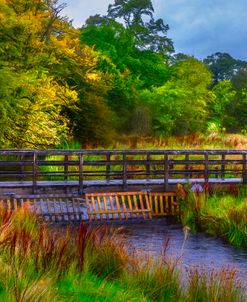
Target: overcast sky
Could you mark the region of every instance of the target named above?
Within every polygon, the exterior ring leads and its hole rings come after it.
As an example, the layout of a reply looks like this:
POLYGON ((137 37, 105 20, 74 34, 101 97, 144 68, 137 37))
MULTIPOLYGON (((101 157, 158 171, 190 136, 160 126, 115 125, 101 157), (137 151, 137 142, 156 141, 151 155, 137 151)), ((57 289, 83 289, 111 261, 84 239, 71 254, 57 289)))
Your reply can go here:
MULTIPOLYGON (((195 56, 201 59, 215 52, 226 52, 230 54, 235 58, 247 61, 247 0, 156 0, 152 1, 155 12, 155 18, 161 18, 171 27, 167 36, 173 40, 176 52, 180 52, 195 56)), ((73 26, 80 27, 90 15, 101 14, 106 14, 109 2, 113 4, 114 0, 60 0, 60 2, 66 2, 67 6, 62 13, 73 19, 73 26)))

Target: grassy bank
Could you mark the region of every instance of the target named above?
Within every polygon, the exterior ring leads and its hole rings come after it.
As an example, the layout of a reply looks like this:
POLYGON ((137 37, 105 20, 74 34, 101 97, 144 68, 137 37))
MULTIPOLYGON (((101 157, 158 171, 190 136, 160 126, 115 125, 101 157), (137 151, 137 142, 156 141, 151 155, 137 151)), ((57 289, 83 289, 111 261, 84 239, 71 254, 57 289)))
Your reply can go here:
POLYGON ((185 136, 155 137, 126 136, 121 136, 116 139, 115 142, 107 146, 91 145, 85 145, 81 146, 80 143, 73 142, 70 144, 58 146, 62 149, 73 149, 76 145, 76 149, 84 148, 87 149, 115 149, 119 150, 130 149, 145 149, 150 150, 168 149, 172 150, 179 149, 196 149, 200 150, 213 149, 236 149, 240 150, 247 149, 247 136, 242 134, 231 134, 216 132, 211 132, 207 134, 194 134, 185 136))
POLYGON ((247 248, 247 192, 245 186, 235 185, 230 185, 224 188, 208 188, 204 188, 204 192, 200 192, 198 191, 192 192, 189 186, 184 188, 180 186, 178 189, 179 198, 182 209, 182 223, 194 231, 203 231, 209 235, 218 236, 224 239, 229 243, 237 247, 242 247, 247 248))
POLYGON ((67 230, 66 234, 62 234, 53 231, 38 221, 37 217, 31 214, 27 208, 22 208, 12 214, 1 207, 0 212, 0 301, 7 301, 139 301, 222 301, 226 302, 245 301, 244 289, 237 277, 237 272, 233 269, 224 269, 207 272, 203 269, 191 268, 184 285, 180 277, 179 268, 176 261, 167 258, 165 253, 155 260, 146 256, 128 252, 121 234, 117 230, 113 230, 105 226, 91 227, 82 224, 77 230, 67 230))

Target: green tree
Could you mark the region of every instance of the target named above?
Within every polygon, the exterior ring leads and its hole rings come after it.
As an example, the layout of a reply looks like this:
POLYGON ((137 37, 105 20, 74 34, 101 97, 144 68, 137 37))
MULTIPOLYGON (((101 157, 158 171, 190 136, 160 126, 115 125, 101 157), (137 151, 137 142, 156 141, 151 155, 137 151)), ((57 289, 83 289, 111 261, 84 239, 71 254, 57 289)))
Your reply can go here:
POLYGON ((207 108, 208 103, 213 97, 213 95, 208 88, 212 81, 211 74, 201 62, 193 58, 189 58, 172 66, 172 76, 170 80, 166 82, 162 87, 155 88, 151 91, 144 91, 142 95, 143 101, 150 106, 153 117, 153 130, 156 135, 168 136, 174 134, 188 134, 200 131, 206 128, 206 121, 208 113, 207 108))
POLYGON ((217 125, 218 128, 221 129, 225 128, 228 132, 236 123, 235 118, 234 119, 232 108, 234 100, 236 96, 236 91, 235 91, 231 82, 227 80, 223 80, 225 81, 221 81, 216 85, 215 85, 212 91, 215 97, 211 99, 211 101, 209 104, 209 112, 210 110, 209 118, 210 122, 212 122, 217 125))
POLYGON ((114 3, 109 5, 108 9, 108 13, 107 17, 114 20, 121 19, 124 21, 125 25, 133 34, 135 38, 135 44, 139 49, 144 50, 150 50, 153 52, 159 53, 165 56, 173 51, 173 45, 172 40, 167 37, 167 31, 169 30, 169 26, 161 19, 155 20, 153 16, 154 11, 153 6, 151 0, 115 0, 114 3))
POLYGON ((231 80, 234 76, 236 74, 240 71, 247 68, 247 62, 235 59, 230 55, 227 53, 222 53, 218 52, 209 56, 202 61, 206 64, 213 74, 213 75, 214 84, 216 84, 220 81, 227 80, 231 80))
MULTIPOLYGON (((51 146, 58 143, 62 140, 70 138, 72 134, 76 135, 82 133, 87 142, 92 134, 81 128, 82 123, 85 119, 86 108, 92 108, 94 100, 98 99, 97 104, 101 103, 95 111, 95 115, 90 122, 92 126, 95 120, 108 124, 107 116, 101 119, 102 115, 100 111, 106 104, 103 96, 111 85, 110 79, 105 79, 100 72, 96 70, 98 55, 88 46, 81 47, 80 38, 80 31, 73 28, 67 18, 61 17, 60 13, 64 6, 59 4, 57 0, 34 0, 30 1, 24 0, 17 0, 7 1, 0 0, 0 65, 2 77, 1 82, 1 100, 0 115, 8 119, 8 123, 3 124, 1 140, 4 145, 19 147, 40 147, 51 146), (7 82, 3 77, 9 78, 7 82), (79 118, 74 120, 74 116, 79 118)), ((102 134, 95 128, 94 136, 103 139, 102 134)))

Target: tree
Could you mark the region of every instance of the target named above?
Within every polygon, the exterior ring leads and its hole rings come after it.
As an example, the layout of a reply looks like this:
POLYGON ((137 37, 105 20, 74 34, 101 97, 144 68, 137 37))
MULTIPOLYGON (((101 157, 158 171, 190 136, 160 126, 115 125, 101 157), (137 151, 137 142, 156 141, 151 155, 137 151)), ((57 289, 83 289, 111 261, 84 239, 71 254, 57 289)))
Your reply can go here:
POLYGON ((151 91, 144 91, 142 95, 143 102, 147 104, 151 109, 153 117, 153 130, 156 135, 168 136, 174 134, 188 134, 205 129, 208 112, 207 111, 207 105, 213 96, 208 87, 211 83, 212 78, 210 73, 204 65, 200 61, 190 58, 186 60, 173 65, 172 70, 172 76, 170 80, 166 82, 162 87, 155 88, 151 91))
POLYGON ((228 131, 233 128, 236 123, 235 119, 233 115, 233 109, 232 107, 236 93, 231 82, 227 80, 224 80, 215 85, 212 91, 215 97, 211 99, 211 101, 209 104, 209 121, 212 122, 217 125, 217 128, 221 129, 225 128, 227 132, 228 131))
POLYGON ((172 40, 167 37, 167 31, 169 30, 169 26, 161 19, 155 20, 153 16, 154 9, 151 0, 115 0, 114 4, 110 4, 108 8, 108 13, 107 17, 114 20, 122 19, 124 21, 125 25, 133 34, 135 38, 135 44, 139 49, 144 50, 150 50, 157 53, 161 54, 164 56, 174 51, 172 40))
MULTIPOLYGON (((102 101, 101 108, 106 105, 104 95, 111 84, 110 79, 105 79, 100 72, 96 70, 98 57, 91 47, 80 45, 80 31, 73 28, 67 18, 60 17, 60 13, 64 6, 59 4, 57 0, 18 0, 6 1, 0 0, 0 63, 1 73, 10 80, 1 79, 1 101, 4 106, 0 106, 0 116, 6 117, 8 122, 3 124, 1 140, 6 146, 25 147, 43 147, 58 144, 60 140, 69 139, 73 131, 74 135, 83 132, 86 143, 90 138, 91 134, 81 129, 81 121, 85 119, 81 106, 92 108, 94 100, 98 98, 98 102, 102 101), (74 115, 78 118, 73 121, 74 115)), ((100 120, 101 114, 98 109, 95 119, 100 120)), ((93 125, 93 119, 89 122, 93 125)), ((98 137, 100 133, 93 135, 98 137)))
POLYGON ((210 69, 214 76, 214 84, 216 84, 220 81, 227 80, 231 80, 235 74, 236 74, 240 71, 247 68, 247 62, 239 60, 234 59, 232 56, 227 53, 222 53, 218 52, 209 56, 205 59, 203 61, 208 67, 210 69))

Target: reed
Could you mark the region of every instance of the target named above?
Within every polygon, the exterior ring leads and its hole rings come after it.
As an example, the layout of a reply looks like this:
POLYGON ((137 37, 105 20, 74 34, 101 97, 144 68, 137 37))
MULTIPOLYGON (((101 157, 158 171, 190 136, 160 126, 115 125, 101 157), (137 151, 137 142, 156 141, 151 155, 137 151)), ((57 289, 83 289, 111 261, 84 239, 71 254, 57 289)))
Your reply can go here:
POLYGON ((82 225, 78 228, 69 228, 64 232, 55 231, 48 228, 45 224, 41 224, 37 217, 29 211, 28 207, 22 208, 12 212, 0 206, 0 301, 125 301, 221 301, 221 295, 226 291, 228 301, 243 301, 244 290, 240 282, 237 278, 237 271, 224 269, 210 275, 210 283, 206 277, 206 272, 202 273, 198 270, 191 269, 187 282, 188 286, 183 287, 180 278, 180 270, 178 262, 168 257, 165 248, 160 258, 154 259, 149 255, 130 253, 127 249, 120 229, 113 229, 106 226, 96 226, 82 225), (199 300, 200 296, 206 297, 210 300, 199 300), (198 300, 193 299, 196 295, 198 300))
POLYGON ((184 188, 178 187, 178 196, 181 206, 181 211, 182 213, 181 218, 183 225, 188 226, 193 231, 203 231, 209 235, 218 236, 224 239, 231 244, 237 247, 247 247, 247 208, 246 191, 245 187, 235 186, 232 185, 224 189, 209 189, 209 192, 191 192, 189 186, 184 188))
POLYGON ((213 269, 208 271, 203 267, 192 267, 189 271, 189 282, 187 290, 186 295, 185 301, 192 302, 244 302, 246 297, 244 295, 244 289, 241 283, 237 278, 237 270, 233 268, 228 267, 219 269, 213 269))

